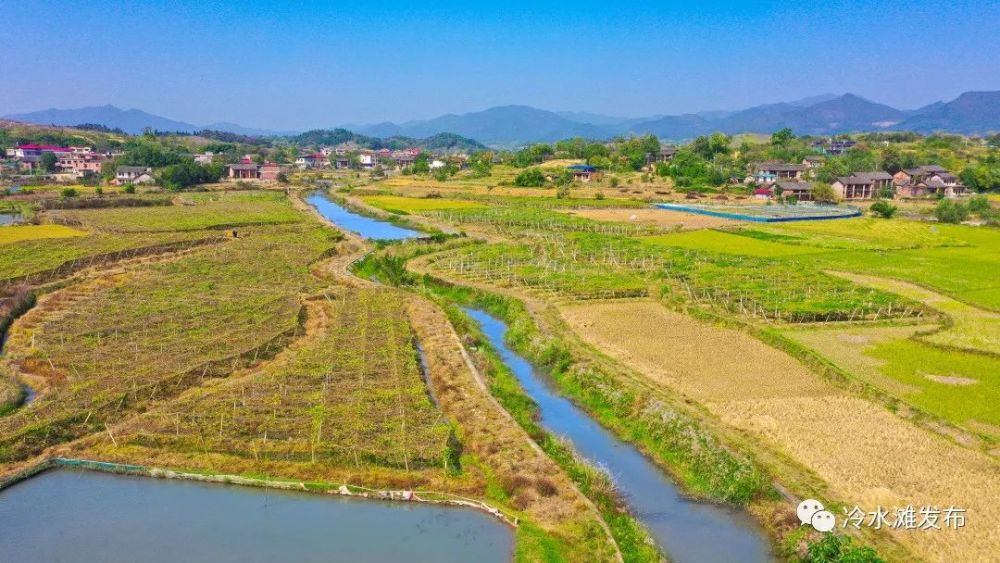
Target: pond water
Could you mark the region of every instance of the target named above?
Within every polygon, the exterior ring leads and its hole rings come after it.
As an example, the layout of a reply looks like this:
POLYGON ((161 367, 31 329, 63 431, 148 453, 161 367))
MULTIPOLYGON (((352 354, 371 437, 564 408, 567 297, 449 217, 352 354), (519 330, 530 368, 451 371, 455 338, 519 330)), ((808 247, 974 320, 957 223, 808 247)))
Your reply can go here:
POLYGON ((6 213, 0 213, 0 226, 7 225, 11 225, 20 220, 21 216, 20 214, 6 213))
POLYGON ((389 240, 400 240, 420 237, 424 235, 417 231, 396 226, 389 222, 375 219, 353 212, 334 202, 324 194, 317 192, 308 196, 305 200, 322 215, 336 225, 368 239, 389 240))
POLYGON ((769 539, 757 523, 744 511, 718 504, 694 501, 682 495, 674 482, 634 447, 620 440, 593 420, 570 401, 557 393, 546 378, 537 372, 527 360, 512 351, 504 341, 508 326, 500 320, 480 310, 465 308, 466 312, 479 324, 485 335, 526 391, 539 406, 541 424, 552 433, 564 436, 571 441, 578 452, 592 463, 609 471, 632 512, 650 531, 663 551, 675 562, 755 562, 772 561, 769 539))
POLYGON ((0 492, 0 560, 23 563, 64 561, 85 562, 314 562, 349 561, 468 562, 486 563, 511 561, 513 549, 513 530, 488 515, 474 510, 395 502, 387 502, 296 492, 59 469, 51 470, 0 492))

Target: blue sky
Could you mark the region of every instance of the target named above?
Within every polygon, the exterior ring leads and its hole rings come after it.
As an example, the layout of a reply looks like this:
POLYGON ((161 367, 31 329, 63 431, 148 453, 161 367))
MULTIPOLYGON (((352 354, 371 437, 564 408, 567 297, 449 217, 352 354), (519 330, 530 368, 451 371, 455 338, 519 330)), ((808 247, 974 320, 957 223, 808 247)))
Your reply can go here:
POLYGON ((1000 1, 927 2, 829 1, 817 2, 520 2, 273 2, 249 0, 218 7, 199 2, 32 2, 0 0, 0 114, 111 103, 199 124, 228 120, 248 126, 288 129, 425 118, 508 104, 525 104, 548 109, 636 116, 738 108, 819 94, 851 92, 900 108, 915 107, 969 90, 1000 90, 1000 1))

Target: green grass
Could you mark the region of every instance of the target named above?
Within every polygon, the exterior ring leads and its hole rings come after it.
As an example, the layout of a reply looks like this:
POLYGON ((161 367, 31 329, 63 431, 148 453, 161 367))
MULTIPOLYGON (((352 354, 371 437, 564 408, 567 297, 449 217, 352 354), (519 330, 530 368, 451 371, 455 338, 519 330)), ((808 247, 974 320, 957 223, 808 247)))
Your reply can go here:
POLYGON ((140 232, 184 231, 231 227, 296 223, 303 221, 303 217, 280 192, 217 192, 212 193, 184 195, 178 205, 144 208, 140 214, 129 208, 72 210, 52 212, 55 220, 84 226, 91 229, 117 233, 140 232))
POLYGON ((785 244, 781 241, 763 240, 759 238, 708 229, 667 234, 639 238, 643 243, 656 247, 684 248, 711 252, 729 254, 736 254, 759 257, 779 257, 806 254, 814 254, 822 251, 818 249, 799 245, 785 244))
POLYGON ((983 422, 993 426, 996 431, 991 434, 1000 435, 1000 375, 1000 357, 942 349, 911 340, 899 340, 880 344, 864 353, 885 363, 879 368, 885 375, 918 390, 902 395, 907 401, 927 411, 964 426, 971 422, 983 422), (947 380, 934 380, 941 377, 961 379, 947 380), (960 381, 964 384, 949 383, 944 381, 960 381))
POLYGON ((0 282, 11 279, 48 271, 76 261, 85 261, 88 257, 125 252, 129 250, 214 236, 219 234, 202 231, 190 231, 186 232, 136 233, 126 235, 106 234, 93 234, 88 236, 59 239, 47 239, 25 240, 13 243, 0 245, 0 282))
POLYGON ((417 213, 449 209, 483 208, 485 205, 477 202, 466 200, 435 198, 414 198, 386 195, 368 196, 362 198, 366 203, 390 212, 401 214, 417 213))

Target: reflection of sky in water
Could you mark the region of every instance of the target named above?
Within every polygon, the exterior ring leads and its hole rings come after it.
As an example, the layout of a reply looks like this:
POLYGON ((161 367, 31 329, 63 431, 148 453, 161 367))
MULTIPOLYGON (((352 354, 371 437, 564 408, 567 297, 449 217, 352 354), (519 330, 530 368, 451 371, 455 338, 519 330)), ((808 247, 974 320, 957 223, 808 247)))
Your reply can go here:
POLYGON ((164 480, 61 469, 50 471, 0 492, 0 560, 25 563, 58 561, 147 562, 205 561, 258 563, 284 561, 293 562, 361 561, 458 562, 495 563, 512 559, 514 533, 506 525, 481 511, 399 502, 385 502, 306 493, 175 480, 164 480))
POLYGON ((20 219, 20 215, 16 214, 4 213, 0 213, 0 225, 9 225, 20 219))
POLYGON ((674 561, 685 562, 771 561, 769 540, 764 532, 746 512, 712 503, 694 502, 682 496, 675 485, 664 473, 632 446, 620 440, 595 422, 583 411, 553 390, 544 376, 537 373, 529 362, 511 350, 504 341, 507 328, 503 322, 479 310, 464 309, 480 326, 492 345, 517 378, 528 395, 539 405, 542 425, 554 434, 567 437, 579 453, 592 463, 607 470, 632 511, 674 561))
POLYGON ((321 194, 316 193, 307 197, 307 202, 314 206, 323 216, 338 226, 358 234, 365 238, 385 240, 398 240, 412 238, 418 238, 423 235, 416 231, 399 227, 387 222, 374 219, 352 212, 337 204, 321 194))

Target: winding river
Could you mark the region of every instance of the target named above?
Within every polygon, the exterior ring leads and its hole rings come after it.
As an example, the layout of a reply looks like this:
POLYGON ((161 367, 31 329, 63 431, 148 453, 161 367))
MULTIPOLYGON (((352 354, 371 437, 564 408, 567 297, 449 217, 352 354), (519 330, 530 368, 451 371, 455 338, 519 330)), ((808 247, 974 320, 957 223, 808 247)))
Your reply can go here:
POLYGON ((505 342, 507 327, 505 323, 481 310, 465 308, 465 312, 477 322, 488 340, 517 378, 526 392, 539 406, 541 424, 552 433, 567 437, 578 452, 590 462, 608 470, 631 511, 648 529, 671 560, 681 563, 692 562, 761 562, 773 560, 767 535, 746 511, 717 504, 694 501, 685 497, 665 474, 633 446, 622 441, 598 424, 587 414, 557 392, 546 378, 537 371, 527 360, 511 350, 505 342))
POLYGON ((323 216, 340 227, 355 233, 365 238, 379 240, 401 240, 420 237, 424 235, 417 231, 396 226, 389 222, 368 217, 351 211, 335 202, 321 192, 315 192, 306 197, 306 201, 316 209, 323 216))

